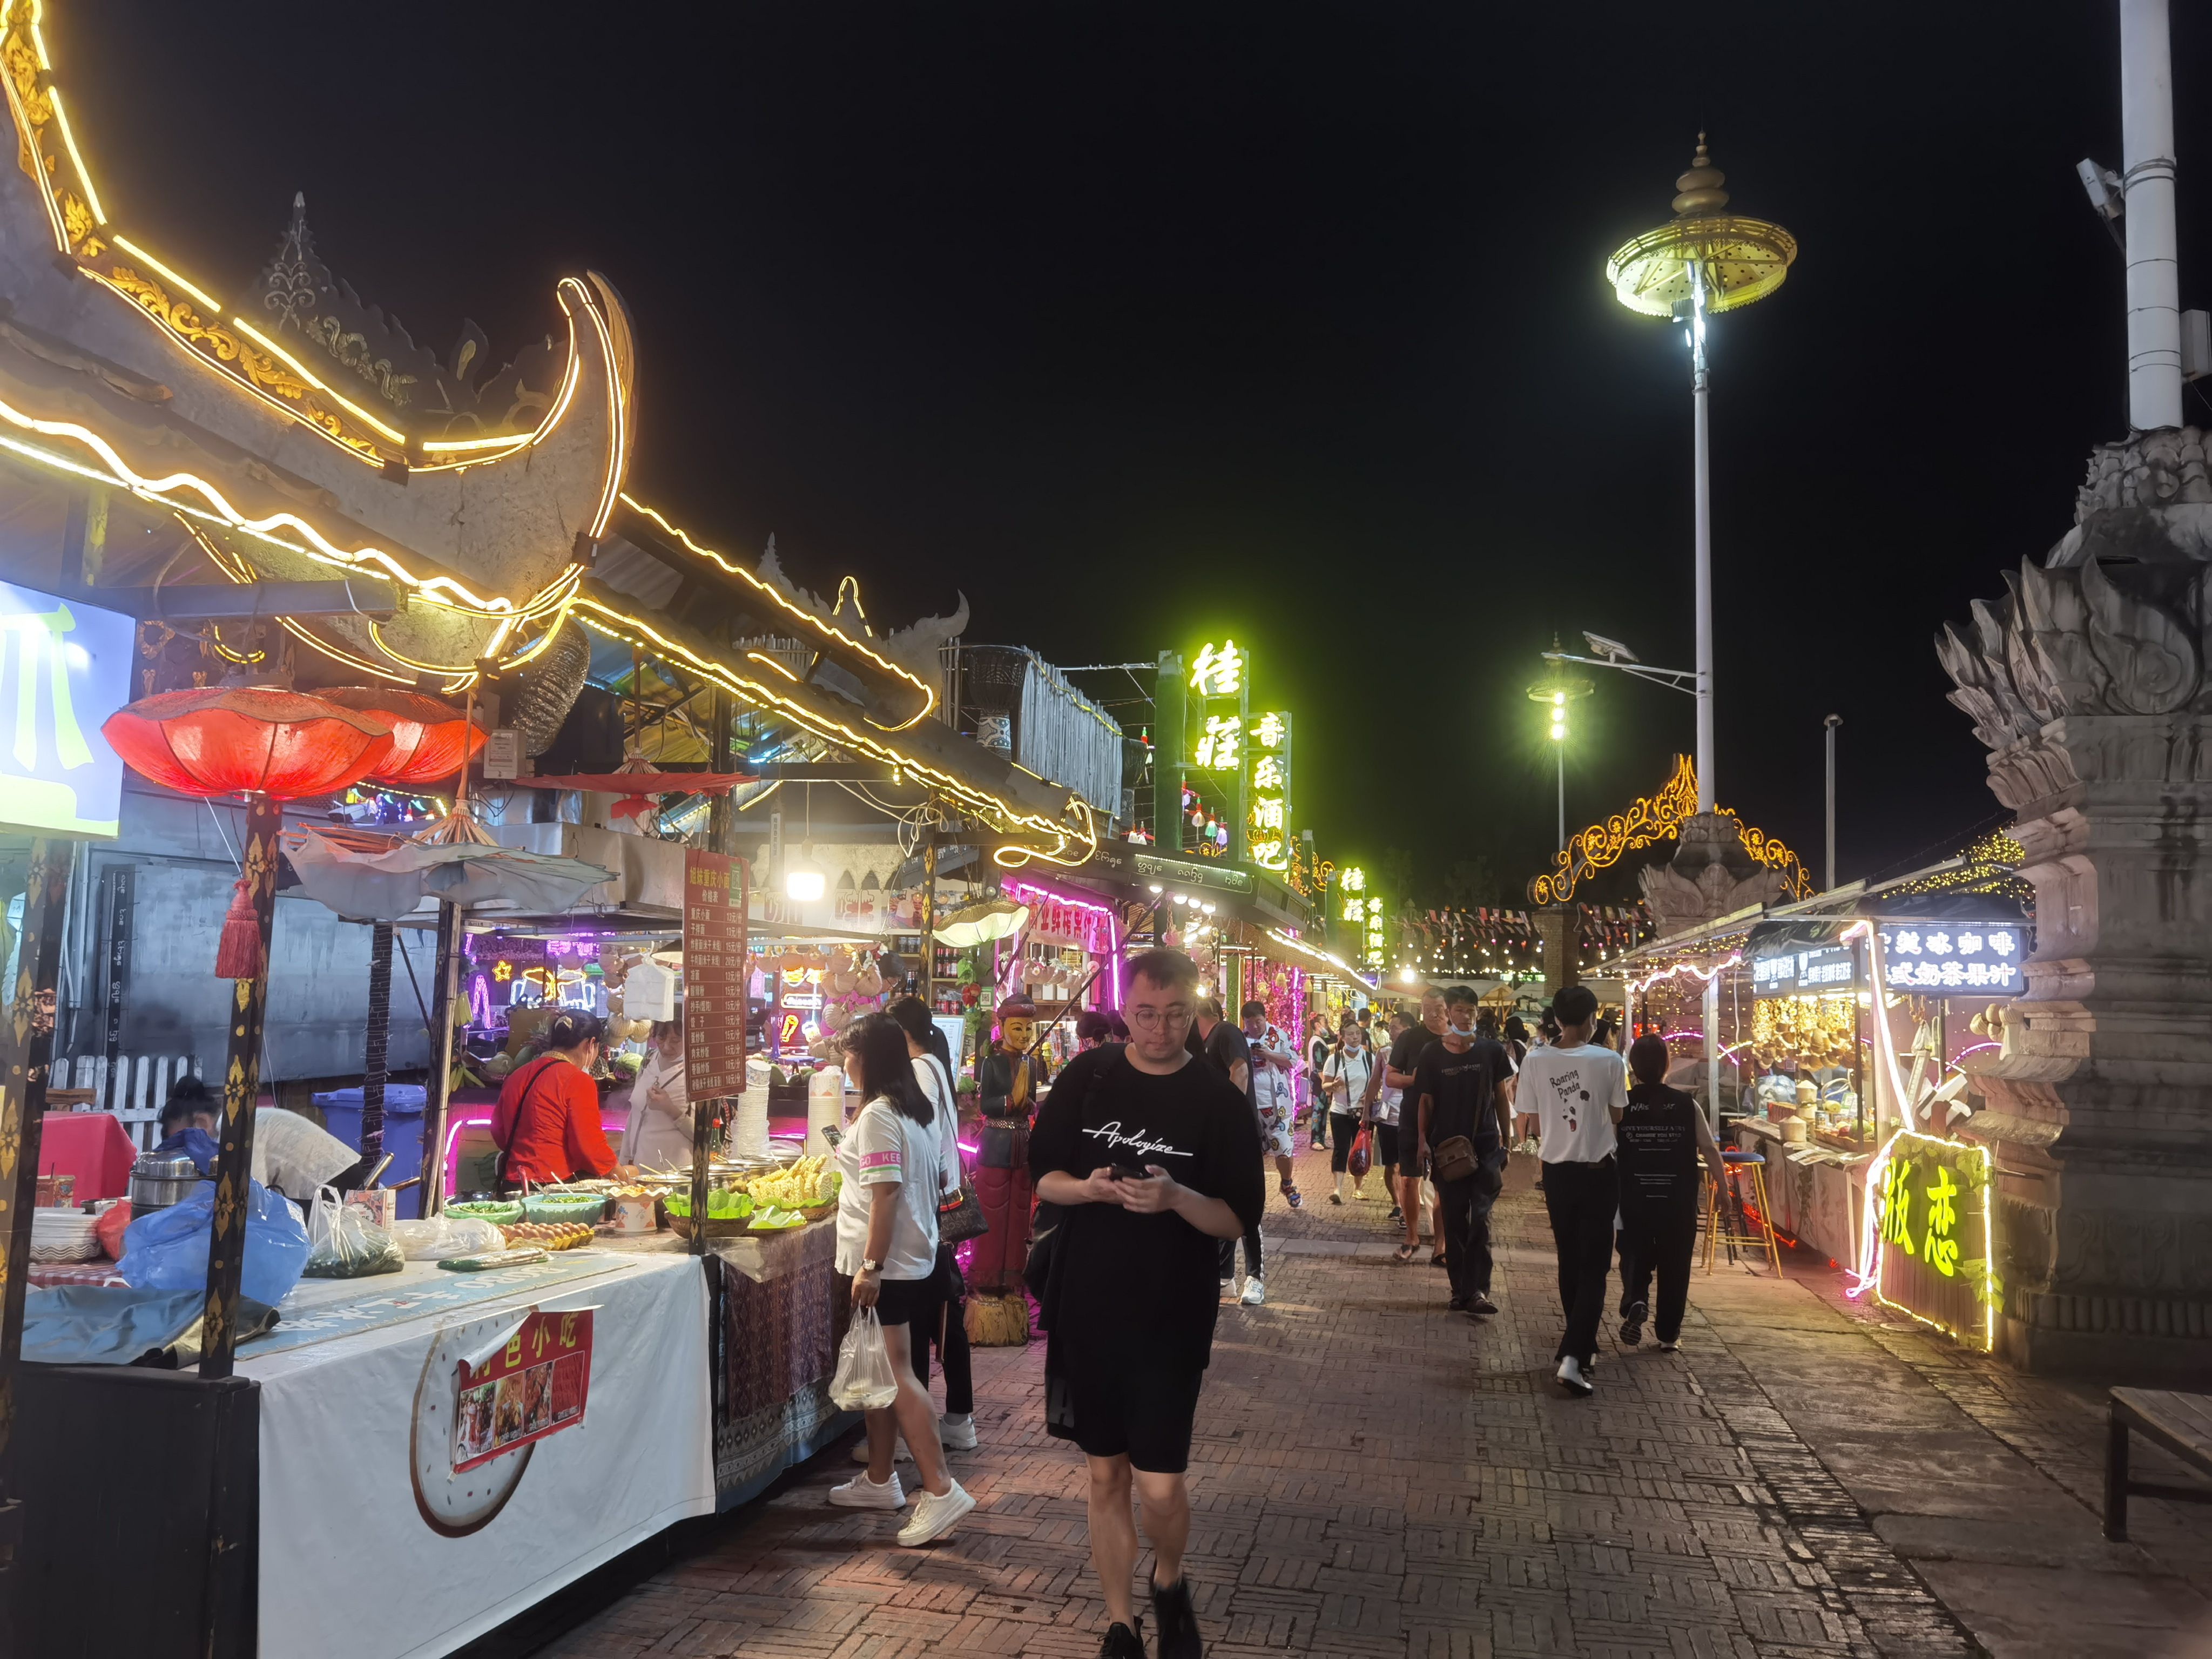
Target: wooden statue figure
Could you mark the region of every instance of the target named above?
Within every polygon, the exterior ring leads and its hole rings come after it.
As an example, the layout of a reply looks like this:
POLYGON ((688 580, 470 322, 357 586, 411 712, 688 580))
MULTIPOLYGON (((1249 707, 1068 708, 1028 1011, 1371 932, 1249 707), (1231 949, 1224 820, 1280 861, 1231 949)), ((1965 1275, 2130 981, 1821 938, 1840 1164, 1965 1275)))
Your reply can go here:
POLYGON ((975 1176, 977 1195, 990 1229, 975 1241, 967 1277, 972 1289, 991 1292, 1020 1288, 1030 1243, 1033 1197, 1029 1166, 1028 1134, 1048 1069, 1042 1052, 1035 1052, 1036 1009, 1028 998, 1018 994, 1003 1002, 997 1011, 1002 1035, 977 1067, 983 1133, 975 1176))

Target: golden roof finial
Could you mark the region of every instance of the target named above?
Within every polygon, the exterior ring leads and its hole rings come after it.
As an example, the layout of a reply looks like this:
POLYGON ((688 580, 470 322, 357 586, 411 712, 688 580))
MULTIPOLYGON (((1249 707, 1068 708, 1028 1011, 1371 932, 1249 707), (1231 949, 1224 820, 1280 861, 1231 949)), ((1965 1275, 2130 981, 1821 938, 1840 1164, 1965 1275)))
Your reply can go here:
POLYGON ((1726 207, 1730 197, 1722 187, 1725 175, 1713 165, 1709 155, 1705 132, 1700 131, 1691 167, 1676 179, 1678 193, 1671 204, 1677 216, 1691 217, 1718 213, 1726 207))

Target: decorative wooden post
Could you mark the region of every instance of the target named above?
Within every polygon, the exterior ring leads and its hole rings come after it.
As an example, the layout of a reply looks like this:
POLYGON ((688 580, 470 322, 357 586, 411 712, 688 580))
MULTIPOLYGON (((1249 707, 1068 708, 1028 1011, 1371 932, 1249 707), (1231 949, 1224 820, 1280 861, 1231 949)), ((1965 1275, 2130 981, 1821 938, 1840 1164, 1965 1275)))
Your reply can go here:
MULTIPOLYGON (((73 841, 43 839, 33 842, 19 944, 19 971, 0 1025, 0 1279, 4 1279, 4 1299, 0 1301, 0 1585, 11 1565, 22 1526, 21 1505, 8 1496, 14 1488, 12 1431, 15 1421, 14 1382, 20 1352, 41 1131, 55 1018, 53 1000, 68 886, 76 850, 73 841)), ((0 1620, 9 1600, 0 1595, 0 1620)))
POLYGON ((935 937, 938 850, 934 829, 926 826, 924 848, 925 890, 921 922, 921 996, 933 1018, 935 1012, 935 937))
POLYGON ((458 904, 441 900, 439 904, 438 949, 431 1010, 430 1064, 423 1131, 420 1215, 426 1219, 438 1213, 443 1206, 445 1129, 453 1059, 453 1016, 462 960, 462 914, 458 904))
POLYGON ((373 928, 364 1064, 363 1105, 360 1122, 359 1151, 366 1166, 372 1169, 382 1152, 388 1057, 391 978, 394 944, 392 923, 377 921, 373 928))
POLYGON ((244 1250, 264 1026, 283 804, 264 793, 248 795, 241 869, 242 896, 252 911, 256 942, 252 976, 235 979, 224 1083, 204 1322, 200 1376, 206 1380, 231 1376, 235 1346, 235 1317, 244 1250))

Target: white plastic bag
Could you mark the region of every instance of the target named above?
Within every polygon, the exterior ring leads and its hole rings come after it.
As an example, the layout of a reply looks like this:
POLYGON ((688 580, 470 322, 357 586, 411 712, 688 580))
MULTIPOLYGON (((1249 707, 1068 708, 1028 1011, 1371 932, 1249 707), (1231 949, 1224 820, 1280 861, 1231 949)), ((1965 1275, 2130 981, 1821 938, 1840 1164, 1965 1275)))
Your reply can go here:
POLYGON ((404 1219, 395 1222, 389 1231, 395 1243, 408 1260, 443 1260, 506 1248, 505 1234, 494 1223, 478 1217, 441 1216, 428 1219, 404 1219))
POLYGON ((303 1273, 307 1277, 348 1279, 404 1271, 404 1257, 389 1233, 372 1223, 360 1208, 343 1204, 333 1188, 319 1188, 308 1219, 310 1248, 303 1273))
POLYGON ((873 1307, 857 1309, 841 1350, 839 1364, 829 1392, 833 1401, 842 1410, 858 1411, 888 1409, 894 1403, 898 1389, 878 1317, 873 1307))

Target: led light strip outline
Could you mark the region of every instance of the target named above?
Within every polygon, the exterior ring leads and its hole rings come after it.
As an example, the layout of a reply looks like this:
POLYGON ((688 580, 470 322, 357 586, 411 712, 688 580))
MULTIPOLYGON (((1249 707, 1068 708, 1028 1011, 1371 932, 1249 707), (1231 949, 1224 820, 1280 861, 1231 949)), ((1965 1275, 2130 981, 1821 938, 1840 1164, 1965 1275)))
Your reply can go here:
POLYGON ((1064 904, 1103 915, 1106 918, 1112 998, 1109 1006, 1117 1011, 1122 1006, 1121 943, 1117 914, 1114 907, 1092 896, 1079 896, 1059 889, 1042 885, 1031 881, 1010 877, 1002 879, 1001 889, 1017 894, 1030 893, 1064 904))
POLYGON ((760 707, 770 708, 834 744, 897 768, 967 808, 993 817, 1011 831, 1035 833, 1051 843, 1048 847, 1003 846, 994 849, 992 860, 1002 869, 1015 870, 1035 860, 1067 868, 1080 866, 1094 855, 1097 842, 1095 819, 1088 803, 1071 790, 1064 810, 1073 821, 1051 819, 1024 808, 793 699, 732 664, 705 656, 662 634, 643 618, 617 611, 593 597, 579 595, 568 612, 574 620, 620 642, 678 664, 760 707))
MULTIPOLYGON (((1978 1151, 1983 1162, 1984 1269, 1985 1275, 1995 1275, 1993 1162, 1989 1148, 1929 1136, 1911 1127, 1909 1119, 1894 1132, 1868 1165, 1858 1260, 1845 1294, 1854 1299, 1871 1291, 1876 1301, 1947 1334, 1957 1335, 1948 1328, 1884 1297, 1879 1287, 1883 1251, 1878 1193, 1895 1146, 1907 1135, 1953 1149, 1978 1151)), ((1879 988, 1873 1006, 1874 1048, 1893 1101, 1908 1115, 1911 1109, 1879 988)), ((1864 936, 1869 941, 1870 973, 1878 988, 1883 981, 1882 947, 1879 933, 1869 921, 1861 920, 1842 932, 1842 940, 1864 936)), ((1985 1352, 1996 1351, 1996 1290, 1986 1281, 1978 1294, 1984 1313, 1983 1347, 1985 1352)))
MULTIPOLYGON (((1012 827, 1039 833, 1052 847, 995 848, 993 860, 1005 869, 1020 868, 1032 858, 1068 867, 1087 861, 1097 846, 1095 819, 1087 802, 1070 792, 1071 823, 1046 819, 791 700, 726 664, 703 658, 661 635, 645 621, 590 601, 599 630, 630 645, 661 651, 758 706, 774 708, 824 739, 838 743, 927 781, 952 798, 1012 827)), ((312 534, 312 527, 289 513, 249 520, 214 488, 188 473, 155 480, 137 474, 100 435, 73 422, 52 422, 25 415, 0 399, 0 420, 42 435, 66 437, 82 443, 108 463, 105 472, 0 434, 0 447, 44 465, 111 484, 179 514, 255 536, 272 545, 357 574, 372 562, 422 593, 426 585, 380 549, 350 560, 333 548, 330 556, 270 533, 270 526, 287 521, 312 534), (188 485, 219 511, 213 512, 171 498, 168 489, 188 485)), ((525 649, 502 659, 507 667, 526 662, 544 648, 577 608, 580 572, 573 566, 524 606, 505 611, 511 600, 446 605, 449 608, 500 619, 495 649, 520 624, 547 618, 546 629, 525 649)), ((374 667, 287 622, 288 630, 349 666, 374 667)), ((448 693, 477 682, 472 664, 464 670, 450 665, 424 665, 425 672, 452 674, 448 693)), ((216 564, 235 578, 235 568, 217 555, 216 564)), ((434 582, 458 589, 459 585, 442 576, 434 582)))
MULTIPOLYGON (((228 322, 392 448, 387 456, 368 441, 347 441, 201 348, 183 328, 150 308, 112 272, 97 268, 99 235, 207 308, 210 327, 222 319, 228 309, 209 292, 111 224, 76 137, 40 26, 45 0, 8 0, 0 43, 19 35, 27 41, 35 70, 33 83, 62 139, 62 150, 45 154, 38 138, 44 126, 14 73, 0 73, 7 100, 45 207, 58 251, 79 273, 114 292, 201 367, 251 394, 283 418, 306 428, 362 465, 377 467, 405 457, 408 435, 347 398, 297 358, 234 313, 228 322), (70 184, 89 222, 74 239, 70 228, 70 184)), ((568 358, 562 392, 544 419, 530 430, 459 440, 424 440, 419 453, 454 458, 410 467, 416 471, 443 471, 491 463, 539 444, 556 429, 572 397, 580 368, 572 315, 568 358)), ((601 503, 600 523, 612 509, 611 501, 601 503)), ((610 359, 610 377, 616 378, 617 365, 610 359)))
MULTIPOLYGON (((532 649, 506 660, 509 666, 543 649, 574 605, 574 568, 521 607, 504 597, 485 599, 452 577, 420 577, 381 548, 340 549, 306 520, 287 511, 253 520, 230 503, 213 483, 185 471, 154 478, 137 473, 101 435, 74 422, 45 422, 0 403, 0 419, 25 430, 82 442, 107 464, 107 477, 0 437, 0 443, 28 457, 120 485, 131 493, 348 571, 378 568, 431 604, 501 622, 491 645, 495 653, 517 624, 551 611, 555 619, 532 649), (208 512, 168 498, 179 489, 199 495, 208 512), (271 533, 280 526, 295 532, 304 545, 271 533)), ((365 465, 381 465, 385 458, 362 452, 203 352, 89 263, 79 248, 96 231, 221 318, 227 309, 204 289, 110 225, 69 122, 41 29, 44 0, 9 0, 0 16, 0 44, 19 33, 28 40, 40 86, 92 227, 72 240, 58 156, 44 156, 36 137, 47 122, 35 119, 13 74, 0 73, 10 111, 33 168, 59 252, 82 274, 112 289, 201 364, 365 465)), ((994 848, 994 862, 1012 870, 1034 859, 1065 866, 1085 862, 1097 848, 1095 821, 1088 803, 1071 793, 1073 825, 1048 820, 884 745, 660 637, 647 623, 592 603, 589 609, 617 630, 626 624, 734 691, 780 710, 808 729, 930 780, 954 799, 1050 840, 1052 847, 994 848), (1077 858, 1062 857, 1072 845, 1082 848, 1077 858)), ((570 292, 581 301, 605 351, 612 438, 605 484, 586 536, 603 537, 617 501, 632 436, 613 324, 582 281, 564 276, 556 289, 570 328, 570 349, 562 392, 544 422, 529 432, 460 441, 426 441, 421 450, 456 459, 410 470, 423 471, 483 465, 539 442, 554 430, 574 399, 581 372, 570 292)), ((676 535, 684 546, 750 583, 807 628, 857 653, 922 694, 922 709, 896 726, 867 722, 884 732, 908 729, 935 708, 936 690, 909 671, 786 599, 762 580, 698 544, 652 508, 629 502, 676 535)), ((331 390, 295 358, 234 314, 233 325, 379 434, 404 443, 404 435, 331 390)), ((458 677, 451 690, 476 681, 474 665, 416 664, 391 652, 371 625, 379 647, 410 668, 458 677)), ((371 666, 332 652, 349 666, 371 666)))
POLYGON ((1267 938, 1323 963, 1334 971, 1371 989, 1379 985, 1379 980, 1370 980, 1332 954, 1315 947, 1274 927, 1266 929, 1267 938))
MULTIPOLYGON (((683 550, 705 561, 723 574, 737 578, 801 626, 814 632, 823 639, 862 656, 884 672, 903 682, 924 699, 921 709, 910 718, 890 726, 870 719, 868 723, 882 731, 893 732, 911 728, 934 709, 938 695, 935 688, 909 670, 811 611, 798 605, 769 582, 714 550, 698 542, 656 508, 624 492, 619 497, 622 503, 648 520, 678 543, 683 550)), ((847 574, 838 588, 841 605, 848 594, 865 623, 857 578, 847 574)), ((759 653, 750 655, 796 684, 799 680, 788 668, 759 653)))

